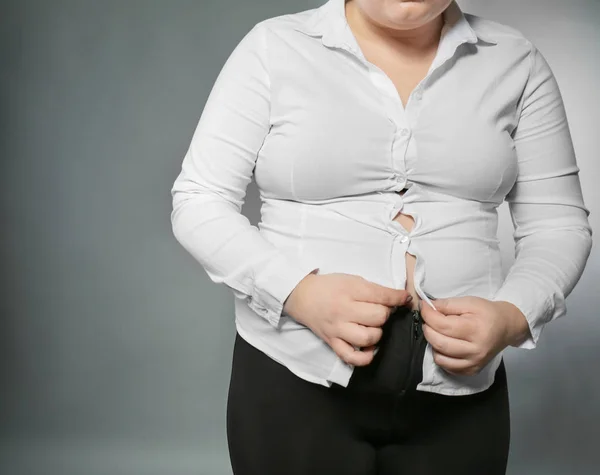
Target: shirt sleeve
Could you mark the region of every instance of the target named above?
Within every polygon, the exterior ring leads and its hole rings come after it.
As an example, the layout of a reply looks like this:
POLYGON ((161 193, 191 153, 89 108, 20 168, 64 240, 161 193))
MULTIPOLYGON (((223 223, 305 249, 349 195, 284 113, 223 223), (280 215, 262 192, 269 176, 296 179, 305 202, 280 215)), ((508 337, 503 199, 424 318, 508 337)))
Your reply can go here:
POLYGON ((592 230, 588 221, 589 210, 584 203, 576 158, 561 94, 556 80, 545 58, 535 46, 531 44, 530 73, 520 104, 519 122, 512 134, 518 158, 518 176, 513 187, 506 197, 514 229, 515 259, 503 283, 491 300, 511 302, 522 311, 528 322, 531 335, 518 348, 535 349, 545 324, 566 314, 565 300, 581 277, 592 247, 592 230))
POLYGON ((258 153, 270 128, 270 82, 267 63, 265 29, 262 23, 257 23, 241 40, 227 59, 212 88, 182 163, 181 170, 171 189, 172 201, 171 223, 174 235, 180 244, 201 264, 211 280, 216 283, 223 283, 232 290, 236 298, 245 299, 251 308, 275 327, 278 326, 285 301, 299 282, 306 276, 319 270, 303 262, 292 252, 284 252, 265 239, 241 212, 258 153))

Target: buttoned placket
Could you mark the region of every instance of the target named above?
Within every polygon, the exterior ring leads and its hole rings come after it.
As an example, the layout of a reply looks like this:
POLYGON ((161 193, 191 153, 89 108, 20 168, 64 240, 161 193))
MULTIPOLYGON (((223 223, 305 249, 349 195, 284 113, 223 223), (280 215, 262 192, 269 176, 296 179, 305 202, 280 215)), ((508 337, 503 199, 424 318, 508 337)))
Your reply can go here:
MULTIPOLYGON (((404 188, 408 182, 407 169, 407 151, 413 161, 417 159, 415 142, 413 138, 413 129, 416 125, 424 100, 425 86, 432 78, 455 54, 458 48, 464 43, 475 43, 479 40, 472 30, 466 31, 451 27, 446 23, 443 28, 437 52, 426 75, 412 91, 405 107, 392 80, 382 69, 367 60, 348 24, 342 10, 336 12, 329 27, 322 36, 322 42, 326 47, 342 49, 347 52, 363 66, 371 82, 377 91, 384 96, 383 104, 389 120, 394 126, 391 170, 391 178, 396 181, 398 191, 404 188)), ((411 195, 412 184, 405 194, 389 193, 384 194, 391 200, 386 223, 388 232, 394 236, 394 241, 402 245, 392 247, 392 263, 403 262, 405 254, 413 247, 411 252, 416 256, 414 281, 415 289, 422 299, 435 308, 428 295, 422 290, 425 274, 424 266, 415 242, 411 239, 419 231, 421 224, 421 215, 413 215, 415 223, 409 232, 398 222, 393 219, 404 206, 405 199, 411 195)), ((400 269, 393 269, 394 285, 398 287, 405 284, 406 268, 403 264, 400 269)), ((331 7, 336 5, 330 2, 331 7)))
MULTIPOLYGON (((464 43, 477 43, 477 37, 473 34, 461 37, 446 25, 444 25, 437 53, 426 75, 413 90, 404 106, 395 85, 388 75, 380 68, 366 59, 358 43, 347 22, 343 21, 342 28, 334 29, 326 39, 327 46, 342 48, 359 60, 366 70, 372 84, 384 97, 383 103, 389 121, 394 125, 392 163, 392 179, 396 180, 398 189, 403 189, 409 181, 407 165, 409 160, 414 162, 417 158, 413 130, 416 126, 419 114, 421 110, 427 82, 455 55, 458 48, 464 43), (335 38, 339 33, 342 39, 336 43, 335 38)), ((413 234, 418 231, 418 220, 415 221, 413 228, 409 232, 399 223, 391 219, 388 223, 390 232, 394 234, 401 243, 409 243, 413 234)), ((405 196, 410 193, 410 189, 403 195, 393 194, 390 214, 392 218, 403 208, 405 196)))
MULTIPOLYGON (((324 38, 326 46, 343 48, 363 65, 373 85, 384 98, 382 102, 389 120, 394 126, 392 153, 392 178, 396 181, 398 190, 403 189, 408 182, 407 157, 414 163, 418 157, 413 135, 424 100, 424 93, 427 84, 436 73, 441 72, 446 63, 455 55, 459 47, 465 43, 476 43, 478 39, 473 32, 464 33, 448 27, 446 23, 443 28, 437 52, 426 75, 411 92, 405 107, 391 78, 380 68, 366 59, 347 22, 343 21, 342 27, 338 25, 324 38)), ((422 288, 426 271, 413 237, 419 231, 421 224, 421 216, 413 213, 414 223, 412 228, 409 232, 398 222, 393 219, 404 206, 405 200, 411 193, 411 187, 402 195, 395 193, 386 194, 391 200, 387 222, 387 229, 394 237, 394 241, 401 245, 392 247, 392 264, 404 261, 405 254, 410 251, 416 256, 414 281, 415 289, 422 299, 435 308, 429 297, 422 288)), ((394 285, 401 286, 406 284, 406 266, 393 270, 394 285)))

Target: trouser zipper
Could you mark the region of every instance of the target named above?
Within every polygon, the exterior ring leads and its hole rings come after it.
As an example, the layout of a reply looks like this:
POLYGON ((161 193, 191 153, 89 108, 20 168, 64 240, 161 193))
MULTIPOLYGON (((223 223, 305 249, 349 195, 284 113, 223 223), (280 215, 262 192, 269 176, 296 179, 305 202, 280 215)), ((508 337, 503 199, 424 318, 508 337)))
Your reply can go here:
POLYGON ((409 384, 411 382, 414 371, 415 361, 416 356, 419 354, 419 344, 423 336, 421 325, 422 319, 419 309, 412 309, 411 314, 412 321, 411 328, 411 332, 412 336, 411 341, 411 354, 409 370, 401 389, 400 394, 403 395, 406 391, 409 384))
POLYGON ((415 310, 413 308, 412 312, 413 322, 412 320, 413 334, 413 340, 417 342, 419 338, 421 333, 421 317, 419 309, 415 310))

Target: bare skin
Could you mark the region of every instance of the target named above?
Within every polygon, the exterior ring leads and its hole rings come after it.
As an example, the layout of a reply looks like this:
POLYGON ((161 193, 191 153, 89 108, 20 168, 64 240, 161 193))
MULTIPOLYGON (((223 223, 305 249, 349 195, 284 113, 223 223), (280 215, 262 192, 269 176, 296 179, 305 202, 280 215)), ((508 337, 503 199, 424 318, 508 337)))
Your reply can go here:
MULTIPOLYGON (((406 289, 394 289, 381 286, 355 275, 340 274, 308 275, 299 283, 284 304, 284 311, 308 327, 331 347, 341 359, 352 365, 363 366, 370 363, 374 355, 373 351, 382 334, 381 328, 396 306, 407 306, 413 309, 422 308, 424 336, 433 347, 434 362, 450 373, 470 375, 475 374, 508 345, 517 346, 530 335, 527 322, 522 312, 510 302, 496 302, 472 296, 436 300, 437 312, 426 305, 421 306, 414 285, 415 256, 406 252, 406 289), (360 347, 362 351, 356 351, 354 347, 360 347)), ((345 10, 348 23, 366 59, 386 73, 395 86, 405 108, 412 92, 426 75, 436 54, 443 24, 442 13, 453 0, 347 0, 345 10)), ((410 232, 414 226, 414 218, 400 211, 393 219, 410 232)))

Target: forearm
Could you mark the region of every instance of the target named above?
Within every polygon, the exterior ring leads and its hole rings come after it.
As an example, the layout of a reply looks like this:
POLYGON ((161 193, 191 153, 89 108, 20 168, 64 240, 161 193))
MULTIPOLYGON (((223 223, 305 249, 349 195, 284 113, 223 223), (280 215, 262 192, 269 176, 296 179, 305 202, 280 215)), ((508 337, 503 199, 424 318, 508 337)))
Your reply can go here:
POLYGON ((582 275, 592 247, 591 231, 583 214, 580 214, 582 225, 569 228, 540 231, 521 238, 517 245, 517 256, 503 284, 491 299, 504 305, 504 310, 511 322, 510 328, 514 335, 510 340, 510 345, 523 348, 534 348, 546 324, 566 314, 566 299, 582 275))

